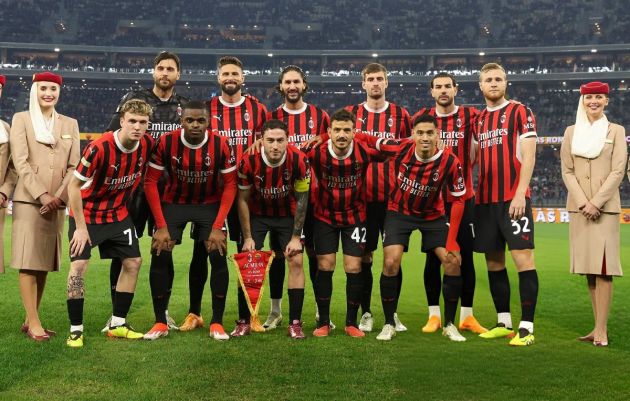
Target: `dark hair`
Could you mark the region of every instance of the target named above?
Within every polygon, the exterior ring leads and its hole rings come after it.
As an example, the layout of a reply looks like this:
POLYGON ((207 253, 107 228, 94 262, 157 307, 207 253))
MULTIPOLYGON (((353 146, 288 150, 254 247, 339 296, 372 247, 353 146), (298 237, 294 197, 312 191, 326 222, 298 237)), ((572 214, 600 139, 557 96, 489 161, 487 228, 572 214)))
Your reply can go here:
POLYGON ((415 127, 417 124, 426 122, 431 123, 436 127, 437 127, 437 120, 433 115, 426 113, 424 113, 414 118, 413 122, 412 127, 415 127))
POLYGON ((363 68, 362 73, 362 79, 365 80, 367 74, 370 74, 379 72, 383 72, 386 78, 387 78, 387 71, 386 67, 379 63, 369 63, 363 68))
POLYGON ((306 74, 304 72, 299 66, 295 65, 289 65, 285 67, 284 67, 280 73, 278 79, 278 85, 276 88, 278 92, 282 93, 281 90, 281 84, 284 76, 287 72, 294 71, 299 73, 305 85, 305 91, 304 89, 305 94, 308 89, 308 83, 306 78, 306 74))
POLYGON ((157 66, 161 61, 171 59, 175 62, 178 71, 180 71, 180 60, 178 56, 174 53, 166 51, 161 51, 154 59, 154 67, 158 67, 157 66))
POLYGON ((286 124, 282 121, 277 119, 270 119, 272 120, 267 120, 263 125, 261 130, 263 137, 267 130, 278 129, 282 129, 288 137, 288 128, 286 124))
POLYGON ((217 72, 222 67, 226 65, 234 65, 238 66, 241 70, 243 69, 243 65, 241 61, 237 57, 231 56, 223 56, 218 60, 217 67, 217 72))
POLYGON ((438 78, 450 78, 454 87, 457 87, 457 83, 453 75, 449 73, 445 72, 440 72, 434 76, 430 82, 430 87, 433 88, 434 84, 434 80, 438 78))
POLYGON ((190 100, 183 104, 182 110, 193 109, 198 110, 200 109, 205 110, 209 110, 208 107, 207 103, 201 100, 190 100))
POLYGON ((330 119, 330 122, 331 126, 334 121, 350 121, 354 124, 356 122, 356 118, 354 114, 351 112, 345 109, 339 109, 333 113, 330 119))

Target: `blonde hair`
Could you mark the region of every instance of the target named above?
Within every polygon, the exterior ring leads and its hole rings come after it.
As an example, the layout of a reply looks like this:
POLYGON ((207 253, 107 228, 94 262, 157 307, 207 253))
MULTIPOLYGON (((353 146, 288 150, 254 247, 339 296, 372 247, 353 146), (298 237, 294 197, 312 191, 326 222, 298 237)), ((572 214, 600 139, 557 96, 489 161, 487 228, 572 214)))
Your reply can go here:
POLYGON ((507 77, 507 74, 505 70, 501 65, 497 63, 491 62, 492 63, 487 63, 483 65, 480 71, 480 78, 479 78, 481 81, 481 75, 486 72, 493 70, 501 70, 507 77))
POLYGON ((120 117, 124 117, 125 113, 129 112, 129 113, 138 115, 147 116, 151 116, 152 112, 152 107, 146 102, 142 100, 138 99, 132 99, 125 102, 121 107, 119 111, 120 117))
POLYGON ((367 79, 366 78, 366 75, 374 73, 383 72, 384 75, 387 80, 387 75, 388 73, 386 67, 379 63, 369 63, 363 68, 362 73, 363 80, 367 79))

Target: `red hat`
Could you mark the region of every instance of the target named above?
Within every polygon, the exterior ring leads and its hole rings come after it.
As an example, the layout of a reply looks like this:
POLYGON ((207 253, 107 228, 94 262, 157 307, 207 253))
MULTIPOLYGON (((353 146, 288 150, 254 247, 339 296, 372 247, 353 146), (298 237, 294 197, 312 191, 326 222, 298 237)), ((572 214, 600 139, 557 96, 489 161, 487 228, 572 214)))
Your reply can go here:
POLYGON ((581 85, 580 90, 580 95, 591 94, 604 94, 609 95, 609 84, 597 81, 596 81, 585 84, 581 85))
POLYGON ((41 82, 41 81, 57 83, 60 87, 62 84, 62 77, 59 75, 49 72, 44 72, 40 73, 37 73, 33 74, 33 78, 32 81, 35 82, 41 82))
POLYGON ((6 83, 6 77, 4 75, 0 75, 0 84, 4 87, 6 83))

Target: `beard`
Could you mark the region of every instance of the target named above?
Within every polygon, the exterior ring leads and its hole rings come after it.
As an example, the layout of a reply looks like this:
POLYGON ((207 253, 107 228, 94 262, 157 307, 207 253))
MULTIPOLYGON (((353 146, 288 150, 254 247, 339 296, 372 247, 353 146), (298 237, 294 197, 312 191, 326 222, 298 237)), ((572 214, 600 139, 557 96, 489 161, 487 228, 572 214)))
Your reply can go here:
POLYGON ((221 88, 222 92, 223 92, 229 96, 232 96, 239 92, 242 88, 242 85, 240 84, 236 84, 232 87, 227 87, 227 85, 223 84, 221 84, 221 88))
POLYGON ((451 97, 446 100, 441 100, 438 98, 437 102, 440 106, 444 107, 448 107, 452 105, 454 102, 454 98, 451 97))
POLYGON ((484 93, 484 97, 488 100, 495 102, 505 97, 506 92, 504 91, 500 91, 498 92, 492 92, 484 93))
POLYGON ((286 102, 293 104, 295 104, 299 102, 303 97, 304 93, 304 91, 298 91, 298 96, 294 97, 289 97, 289 95, 288 94, 283 92, 283 96, 286 102))
POLYGON ((166 80, 167 84, 163 83, 163 82, 161 79, 157 78, 153 80, 155 85, 156 86, 162 90, 166 90, 165 91, 170 89, 173 88, 174 84, 174 82, 169 81, 171 80, 166 80))
POLYGON ((384 92, 379 92, 381 93, 373 94, 368 94, 368 97, 371 99, 375 100, 379 100, 384 97, 384 92))

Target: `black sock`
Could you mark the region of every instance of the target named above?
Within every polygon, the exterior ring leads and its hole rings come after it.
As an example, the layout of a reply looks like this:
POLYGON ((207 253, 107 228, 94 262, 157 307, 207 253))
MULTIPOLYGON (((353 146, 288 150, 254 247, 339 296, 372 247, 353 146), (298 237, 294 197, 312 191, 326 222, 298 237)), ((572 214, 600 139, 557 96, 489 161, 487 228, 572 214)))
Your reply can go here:
POLYGON ((251 314, 247 302, 245 295, 239 282, 238 293, 238 308, 239 320, 245 320, 249 325, 251 314))
POLYGON ((304 294, 304 288, 298 289, 288 289, 289 307, 289 318, 291 324, 294 321, 300 321, 303 306, 304 294))
POLYGON ((462 283, 461 306, 464 307, 473 307, 473 302, 476 283, 476 275, 473 258, 473 250, 466 250, 462 249, 461 255, 462 259, 461 269, 462 283))
POLYGON ((155 317, 155 322, 167 324, 166 315, 166 310, 168 306, 168 288, 170 279, 169 266, 173 264, 171 252, 163 251, 158 256, 154 250, 151 255, 151 260, 149 274, 149 279, 155 317))
POLYGON ((395 325, 394 317, 395 309, 395 303, 397 288, 397 276, 386 276, 383 274, 381 274, 380 279, 380 284, 381 300, 384 314, 385 318, 385 324, 395 325))
POLYGON ((424 283, 428 306, 436 306, 440 304, 441 282, 441 262, 432 250, 426 254, 424 274, 424 283))
POLYGON ((111 260, 110 269, 110 292, 112 304, 112 309, 113 307, 115 298, 116 288, 119 277, 122 270, 122 263, 120 259, 116 258, 111 260))
POLYGON ((313 256, 308 256, 309 268, 309 274, 313 288, 313 292, 315 295, 316 279, 317 273, 318 271, 317 258, 314 254, 313 256))
POLYGON ((222 324, 223 317, 226 303, 226 298, 229 282, 229 272, 225 255, 220 255, 219 251, 212 251, 209 255, 211 266, 210 288, 212 296, 212 316, 211 323, 217 323, 222 324))
POLYGON ((73 299, 67 299, 67 306, 69 319, 71 325, 76 326, 83 324, 83 316, 84 298, 75 298, 73 299))
POLYGON ((193 255, 190 263, 189 276, 189 300, 190 298, 189 312, 199 316, 201 313, 201 306, 204 288, 208 275, 208 254, 203 241, 194 241, 193 255))
POLYGON ((399 301, 402 288, 402 283, 403 277, 402 266, 399 266, 399 270, 397 276, 396 275, 397 281, 397 292, 396 297, 394 302, 395 306, 395 311, 397 311, 399 301))
POLYGON ((362 275, 360 273, 346 273, 347 280, 346 285, 347 313, 346 311, 346 326, 352 326, 357 327, 357 316, 359 308, 361 304, 361 298, 363 287, 362 275))
POLYGON ((444 273, 443 280, 443 284, 444 312, 445 318, 444 322, 446 327, 449 323, 454 323, 458 303, 462 290, 462 276, 451 276, 444 273))
POLYGON ((510 284, 506 268, 498 271, 489 271, 488 273, 490 290, 497 313, 505 313, 510 312, 510 284))
POLYGON ((317 285, 316 300, 319 313, 319 318, 318 327, 321 327, 330 323, 330 304, 332 293, 333 285, 332 283, 333 271, 326 271, 318 270, 316 280, 317 285))
POLYGON ((281 299, 283 294, 283 286, 285 278, 285 258, 281 256, 276 255, 270 266, 269 275, 270 297, 272 299, 281 299))
POLYGON ((537 271, 533 270, 524 271, 519 273, 519 286, 521 303, 522 313, 522 321, 533 322, 537 300, 539 285, 537 271))
POLYGON ((361 262, 361 273, 363 281, 363 288, 361 296, 361 308, 363 313, 371 313, 371 298, 373 285, 372 262, 361 262))
POLYGON ((166 302, 165 307, 167 310, 169 305, 174 279, 174 264, 172 256, 168 261, 168 284, 166 296, 166 302))
POLYGON ((122 318, 126 318, 128 313, 134 297, 134 293, 122 292, 116 291, 113 316, 122 318))

